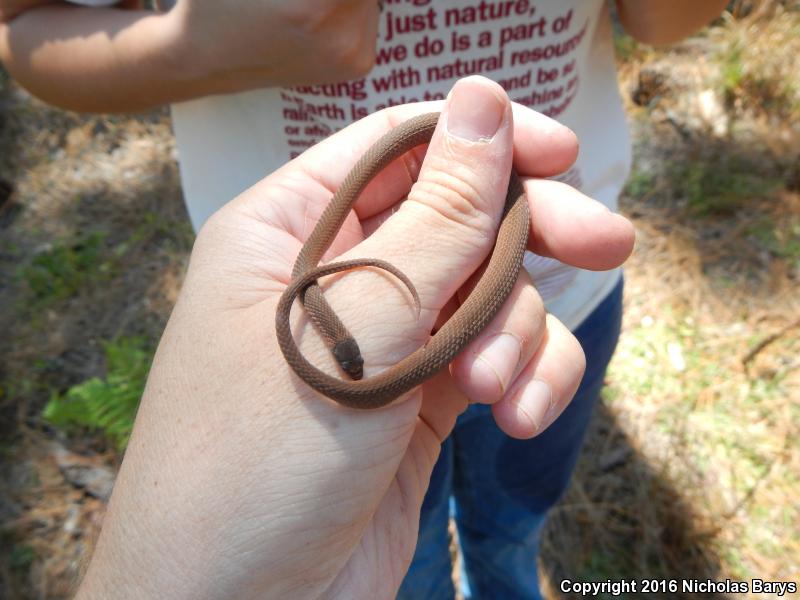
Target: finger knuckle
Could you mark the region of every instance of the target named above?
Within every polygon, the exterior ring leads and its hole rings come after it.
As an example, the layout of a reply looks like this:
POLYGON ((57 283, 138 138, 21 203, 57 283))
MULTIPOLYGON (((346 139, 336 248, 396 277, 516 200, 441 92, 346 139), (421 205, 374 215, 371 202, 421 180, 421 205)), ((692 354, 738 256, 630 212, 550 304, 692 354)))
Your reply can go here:
POLYGON ((348 78, 355 78, 364 76, 372 70, 375 60, 374 46, 367 43, 358 36, 353 36, 352 38, 341 41, 332 53, 333 60, 338 68, 340 76, 348 78))
POLYGON ((371 70, 375 61, 374 38, 364 26, 364 20, 370 15, 364 9, 362 3, 351 0, 328 0, 326 1, 289 3, 283 7, 285 22, 304 37, 312 41, 317 46, 321 59, 335 69, 335 76, 349 78, 362 76, 371 70))
POLYGON ((416 182, 409 195, 409 200, 427 205, 433 208, 448 220, 471 228, 486 235, 493 224, 491 217, 481 208, 486 205, 482 198, 480 190, 471 180, 470 174, 463 174, 453 170, 432 169, 425 176, 416 182))
POLYGON ((279 3, 276 9, 276 15, 283 22, 297 31, 310 36, 318 36, 328 34, 334 24, 339 22, 342 5, 346 3, 341 0, 320 1, 310 2, 308 0, 289 3, 279 3))
POLYGON ((525 306, 525 325, 532 328, 541 326, 546 314, 544 303, 541 296, 533 285, 522 285, 520 292, 520 303, 525 306))

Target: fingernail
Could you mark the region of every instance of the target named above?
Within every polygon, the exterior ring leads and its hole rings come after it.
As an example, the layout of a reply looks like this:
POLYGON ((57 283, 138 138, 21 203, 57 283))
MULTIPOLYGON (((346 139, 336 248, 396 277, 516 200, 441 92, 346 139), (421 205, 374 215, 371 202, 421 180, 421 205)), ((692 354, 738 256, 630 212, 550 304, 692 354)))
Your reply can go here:
POLYGON ((514 336, 508 333, 500 333, 492 338, 479 352, 478 358, 486 364, 493 372, 497 379, 501 394, 505 392, 521 357, 521 345, 519 340, 514 336))
POLYGON ((447 130, 449 134, 471 142, 488 141, 496 134, 502 122, 505 111, 505 103, 489 85, 476 79, 466 79, 456 83, 449 96, 446 110, 447 116, 447 130))
POLYGON ((551 424, 548 421, 553 419, 554 408, 551 388, 547 382, 538 379, 534 379, 524 386, 523 390, 516 397, 515 402, 519 410, 524 416, 528 418, 537 435, 551 424))

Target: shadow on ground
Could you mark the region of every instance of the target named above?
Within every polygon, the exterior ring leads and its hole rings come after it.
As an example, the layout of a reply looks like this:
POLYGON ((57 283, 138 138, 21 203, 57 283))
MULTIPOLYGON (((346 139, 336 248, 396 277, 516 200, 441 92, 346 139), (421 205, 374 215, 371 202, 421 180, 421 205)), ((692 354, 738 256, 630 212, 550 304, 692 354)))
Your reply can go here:
MULTIPOLYGON (((562 582, 606 582, 635 581, 639 592, 642 588, 642 572, 651 580, 676 580, 679 591, 665 595, 678 598, 729 598, 726 594, 702 594, 681 592, 682 581, 689 579, 724 581, 719 560, 710 544, 713 533, 702 526, 702 522, 676 489, 633 448, 612 412, 604 403, 600 403, 587 436, 587 441, 570 488, 549 518, 543 536, 540 564, 540 571, 549 588, 549 598, 582 598, 580 594, 562 592, 562 582)), ((665 597, 664 592, 613 595, 610 591, 597 596, 602 598, 665 597)))

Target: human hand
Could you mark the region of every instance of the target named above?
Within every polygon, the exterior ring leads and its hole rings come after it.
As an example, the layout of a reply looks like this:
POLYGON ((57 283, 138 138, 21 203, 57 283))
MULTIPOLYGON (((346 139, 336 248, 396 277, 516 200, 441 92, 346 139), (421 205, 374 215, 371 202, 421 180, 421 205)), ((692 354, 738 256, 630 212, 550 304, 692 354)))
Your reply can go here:
MULTIPOLYGON (((273 328, 275 309, 298 251, 335 189, 361 154, 388 129, 414 115, 444 108, 439 102, 401 106, 377 113, 339 132, 263 180, 213 216, 197 239, 184 286, 159 347, 97 549, 79 597, 348 597, 394 597, 414 552, 420 507, 440 445, 468 401, 462 391, 475 400, 493 402, 498 423, 513 435, 531 436, 567 404, 582 374, 584 356, 569 332, 545 314, 535 289, 524 273, 501 312, 452 367, 400 401, 377 411, 346 410, 313 392, 289 370, 278 349, 273 328), (485 349, 501 332, 508 334, 492 354, 485 349)), ((411 277, 421 297, 423 312, 418 322, 403 290, 380 273, 362 269, 322 281, 326 296, 365 352, 365 377, 389 365, 422 343, 471 281, 490 249, 503 204, 511 160, 524 179, 533 213, 530 249, 586 268, 610 268, 622 262, 633 246, 631 224, 563 184, 539 179, 565 170, 576 157, 576 139, 567 129, 528 109, 512 107, 499 85, 473 77, 455 86, 426 155, 421 148, 392 163, 365 191, 331 249, 329 258, 373 257, 389 261, 411 277), (407 201, 397 207, 418 175, 407 201)), ((332 358, 296 308, 300 347, 315 365, 333 365, 332 358)))
POLYGON ((379 9, 376 0, 253 0, 246 2, 235 0, 220 0, 213 2, 201 0, 179 0, 169 14, 176 55, 182 57, 189 74, 212 80, 216 91, 237 91, 259 87, 349 80, 366 74, 372 66, 375 54, 379 9))

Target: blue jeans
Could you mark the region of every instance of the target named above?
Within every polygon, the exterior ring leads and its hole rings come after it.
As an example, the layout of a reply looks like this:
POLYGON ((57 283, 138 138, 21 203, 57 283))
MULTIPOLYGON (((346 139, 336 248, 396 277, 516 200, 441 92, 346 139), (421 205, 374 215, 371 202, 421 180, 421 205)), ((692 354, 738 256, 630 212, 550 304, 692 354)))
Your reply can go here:
POLYGON ((602 389, 605 372, 615 349, 621 326, 623 285, 621 281, 574 332, 586 355, 587 369, 575 397, 557 421, 542 434, 530 440, 515 440, 502 433, 495 424, 488 405, 473 405, 459 417, 455 429, 443 444, 422 508, 418 542, 411 566, 397 595, 400 600, 437 600, 454 598, 449 547, 448 524, 452 508, 458 531, 463 558, 462 591, 467 599, 540 600, 536 563, 540 535, 547 511, 557 502, 569 483, 594 407, 602 389))

